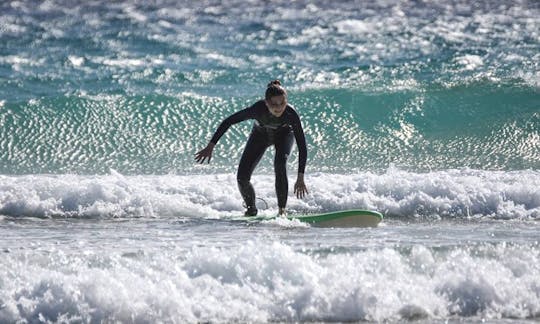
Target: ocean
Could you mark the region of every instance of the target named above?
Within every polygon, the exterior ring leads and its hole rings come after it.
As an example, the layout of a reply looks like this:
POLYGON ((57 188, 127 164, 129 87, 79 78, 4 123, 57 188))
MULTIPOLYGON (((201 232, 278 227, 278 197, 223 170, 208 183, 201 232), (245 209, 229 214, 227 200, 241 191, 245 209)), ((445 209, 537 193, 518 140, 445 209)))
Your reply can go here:
MULTIPOLYGON (((532 323, 540 320, 540 5, 539 1, 280 1, 227 0, 223 1, 130 0, 120 1, 19 0, 0 3, 0 323, 399 322, 465 322, 532 323), (193 155, 205 146, 223 119, 263 98, 267 83, 278 78, 289 92, 289 102, 300 114, 309 150, 305 180, 310 194, 300 201, 289 188, 288 214, 307 214, 350 209, 371 209, 385 214, 378 228, 320 228, 281 219, 256 223, 237 220, 245 212, 236 182, 236 169, 252 124, 249 120, 231 127, 216 146, 211 164, 196 164, 193 155)), ((277 215, 273 168, 273 149, 269 149, 252 176, 261 215, 277 215)), ((296 146, 288 159, 289 187, 296 181, 298 153, 296 146)))

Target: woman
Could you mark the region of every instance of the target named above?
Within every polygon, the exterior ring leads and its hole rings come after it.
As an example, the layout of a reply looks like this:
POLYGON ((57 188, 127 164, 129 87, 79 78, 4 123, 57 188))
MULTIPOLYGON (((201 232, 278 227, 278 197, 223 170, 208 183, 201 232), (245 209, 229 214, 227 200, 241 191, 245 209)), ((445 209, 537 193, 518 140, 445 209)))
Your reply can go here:
POLYGON ((267 147, 274 145, 275 149, 274 167, 275 171, 275 182, 279 211, 279 215, 285 215, 288 191, 288 184, 286 166, 287 159, 291 151, 294 137, 298 146, 299 156, 298 176, 294 187, 294 191, 298 198, 303 198, 308 192, 304 180, 304 174, 307 158, 307 151, 304 133, 297 112, 287 103, 287 92, 281 85, 280 80, 274 80, 268 84, 265 95, 265 99, 257 102, 251 106, 228 117, 221 123, 207 146, 195 155, 195 160, 202 164, 206 159, 210 162, 213 150, 217 142, 230 126, 245 120, 254 118, 255 122, 240 161, 237 176, 238 187, 243 198, 247 209, 245 213, 246 216, 257 216, 257 209, 255 205, 255 192, 250 182, 251 176, 256 166, 262 157, 267 147))

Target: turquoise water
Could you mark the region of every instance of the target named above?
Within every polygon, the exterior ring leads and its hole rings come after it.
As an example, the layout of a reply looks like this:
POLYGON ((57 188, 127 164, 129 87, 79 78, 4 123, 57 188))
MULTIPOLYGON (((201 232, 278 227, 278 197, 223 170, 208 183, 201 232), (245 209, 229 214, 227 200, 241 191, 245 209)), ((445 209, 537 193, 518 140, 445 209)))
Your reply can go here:
MULTIPOLYGON (((23 0, 0 2, 0 255, 0 322, 268 322, 401 321, 534 322, 540 318, 540 224, 540 4, 536 1, 447 1, 432 3, 413 1, 172 1, 101 1, 23 0), (252 123, 235 124, 220 140, 209 165, 194 164, 194 154, 205 146, 221 120, 262 98, 268 81, 279 78, 289 92, 289 100, 301 117, 308 145, 306 181, 310 194, 302 201, 289 194, 288 210, 292 214, 354 209, 378 210, 386 220, 376 229, 347 228, 321 229, 283 220, 254 224, 231 221, 244 213, 234 174, 252 123)), ((271 148, 252 177, 263 215, 277 214, 271 148)), ((289 161, 289 184, 296 180, 297 152, 294 148, 289 161)))

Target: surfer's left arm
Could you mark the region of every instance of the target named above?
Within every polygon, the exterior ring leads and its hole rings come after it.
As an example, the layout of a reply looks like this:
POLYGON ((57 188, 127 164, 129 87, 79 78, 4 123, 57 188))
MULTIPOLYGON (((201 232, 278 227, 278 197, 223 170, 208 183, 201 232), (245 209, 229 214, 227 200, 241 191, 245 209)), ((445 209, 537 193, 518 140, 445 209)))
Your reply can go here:
POLYGON ((304 179, 304 174, 302 173, 298 173, 297 181, 296 182, 294 188, 294 192, 297 196, 300 199, 305 197, 305 195, 309 193, 305 184, 304 179))
POLYGON ((299 158, 298 173, 297 180, 294 186, 294 192, 298 198, 304 198, 306 194, 308 194, 307 186, 305 185, 304 178, 305 169, 307 161, 307 147, 305 137, 301 123, 298 114, 294 110, 292 126, 298 149, 299 154, 299 158))

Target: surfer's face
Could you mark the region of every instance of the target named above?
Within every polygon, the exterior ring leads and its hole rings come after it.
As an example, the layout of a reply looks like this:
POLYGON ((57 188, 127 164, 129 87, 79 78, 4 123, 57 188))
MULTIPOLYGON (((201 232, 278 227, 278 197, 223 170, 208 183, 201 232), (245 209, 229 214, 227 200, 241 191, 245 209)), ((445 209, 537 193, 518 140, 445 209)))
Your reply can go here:
POLYGON ((267 106, 271 114, 275 116, 276 117, 280 117, 283 113, 285 110, 287 104, 287 100, 285 96, 281 95, 279 96, 274 96, 269 99, 270 100, 265 100, 267 106))

